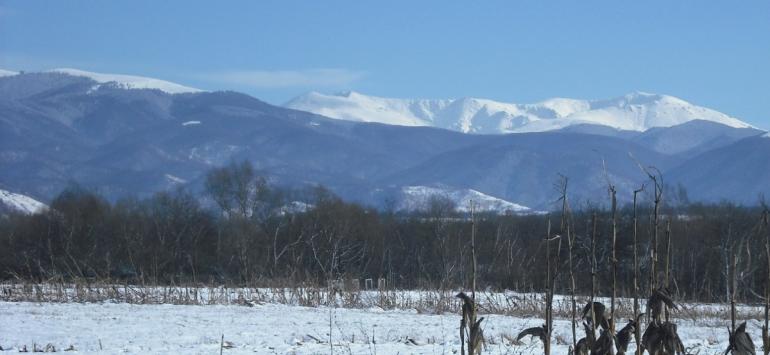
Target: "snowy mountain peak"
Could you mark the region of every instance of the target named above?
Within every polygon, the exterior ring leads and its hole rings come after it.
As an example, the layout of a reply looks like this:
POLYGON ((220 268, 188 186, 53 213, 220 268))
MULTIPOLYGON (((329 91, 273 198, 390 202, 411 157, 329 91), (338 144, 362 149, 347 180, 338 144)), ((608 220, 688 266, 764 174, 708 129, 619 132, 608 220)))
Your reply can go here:
POLYGON ((492 134, 549 131, 579 124, 601 125, 624 130, 644 131, 654 127, 670 127, 697 119, 711 121, 733 127, 752 127, 746 123, 717 111, 695 105, 672 96, 636 91, 617 98, 602 100, 584 100, 564 98, 554 98, 531 104, 508 103, 478 98, 466 98, 443 100, 421 99, 399 99, 370 96, 350 91, 333 95, 312 92, 289 101, 285 106, 294 109, 307 111, 338 119, 365 122, 376 122, 388 124, 410 126, 430 126, 470 133, 492 134))
POLYGON ((655 98, 660 97, 665 95, 656 94, 643 91, 635 90, 635 91, 628 93, 623 96, 629 99, 640 98, 655 98))
POLYGON ((158 79, 138 76, 115 74, 110 74, 98 73, 68 68, 51 69, 49 72, 61 73, 76 76, 87 77, 99 83, 108 83, 113 82, 126 89, 157 89, 170 94, 189 93, 201 92, 201 90, 162 80, 158 79))
MULTIPOLYGON (((349 98, 352 96, 361 96, 361 94, 357 92, 348 90, 349 91, 341 91, 334 94, 336 96, 342 97, 349 98)), ((322 95, 321 93, 317 92, 312 92, 312 94, 318 95, 322 95)))

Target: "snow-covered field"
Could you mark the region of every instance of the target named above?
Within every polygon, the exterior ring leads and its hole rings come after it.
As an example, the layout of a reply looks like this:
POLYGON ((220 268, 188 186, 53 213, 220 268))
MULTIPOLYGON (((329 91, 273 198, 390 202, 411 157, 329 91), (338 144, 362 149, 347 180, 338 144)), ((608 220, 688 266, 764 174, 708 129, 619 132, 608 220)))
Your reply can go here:
MULTIPOLYGON (((188 354, 217 354, 224 335, 225 354, 328 354, 333 349, 335 354, 448 354, 459 353, 458 327, 460 316, 453 313, 437 314, 421 314, 414 310, 350 309, 319 307, 312 308, 290 305, 264 304, 251 307, 235 305, 141 305, 121 303, 56 303, 0 302, 0 346, 14 352, 25 346, 31 351, 34 343, 40 349, 50 343, 59 351, 71 346, 79 353, 188 354)), ((508 341, 523 328, 542 325, 542 319, 499 315, 481 315, 486 318, 482 324, 487 341, 487 354, 542 354, 542 346, 539 341, 527 338, 518 346, 508 341)), ((708 322, 678 319, 679 333, 690 353, 715 354, 724 351, 727 344, 726 320, 712 320, 708 322)), ((554 354, 567 354, 567 345, 559 344, 558 339, 571 340, 571 333, 569 320, 557 319, 552 348, 554 354)), ((750 320, 748 328, 757 348, 761 348, 760 323, 750 320)))

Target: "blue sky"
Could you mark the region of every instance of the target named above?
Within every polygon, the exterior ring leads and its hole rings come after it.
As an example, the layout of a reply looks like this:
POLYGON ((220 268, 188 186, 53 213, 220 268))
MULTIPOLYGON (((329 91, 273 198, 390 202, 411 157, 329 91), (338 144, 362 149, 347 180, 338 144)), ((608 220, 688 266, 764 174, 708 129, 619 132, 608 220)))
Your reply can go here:
POLYGON ((245 92, 278 105, 299 94, 312 90, 327 92, 354 90, 378 96, 440 98, 471 96, 514 102, 532 102, 556 96, 593 99, 615 97, 635 90, 669 94, 739 117, 762 128, 770 128, 770 1, 482 1, 470 2, 430 1, 228 1, 224 2, 172 1, 0 1, 0 68, 32 71, 59 67, 156 77, 204 89, 231 89, 245 92))

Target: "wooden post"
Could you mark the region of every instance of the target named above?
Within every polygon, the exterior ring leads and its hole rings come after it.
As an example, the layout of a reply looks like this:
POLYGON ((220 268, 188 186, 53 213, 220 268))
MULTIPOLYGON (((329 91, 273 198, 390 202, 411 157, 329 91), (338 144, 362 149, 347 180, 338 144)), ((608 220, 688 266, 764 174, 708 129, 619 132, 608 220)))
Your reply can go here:
POLYGON ((472 265, 472 290, 471 288, 472 295, 471 297, 474 302, 473 317, 472 323, 475 322, 475 305, 476 275, 477 262, 475 250, 475 236, 476 232, 474 207, 474 203, 471 199, 470 205, 471 215, 471 243, 472 265))
POLYGON ((765 250, 767 267, 765 291, 764 318, 764 325, 762 329, 763 351, 764 355, 770 355, 770 327, 768 326, 770 321, 770 230, 768 230, 768 208, 764 201, 762 201, 763 210, 762 215, 762 230, 765 234, 765 250))
POLYGON ((330 307, 329 314, 329 338, 330 350, 330 354, 333 355, 334 353, 333 343, 333 339, 332 335, 333 329, 332 325, 333 323, 333 318, 332 307, 330 307))
POLYGON ((670 285, 670 273, 671 251, 671 219, 669 218, 666 225, 666 237, 667 241, 666 260, 665 268, 666 266, 665 275, 665 282, 664 284, 667 289, 670 285))
MULTIPOLYGON (((671 218, 670 216, 666 222, 666 277, 664 283, 667 291, 670 285, 671 287, 671 225, 671 218)), ((669 312, 668 307, 664 307, 666 308, 666 322, 670 321, 669 320, 669 312)))
POLYGON ((658 190, 659 188, 657 182, 653 179, 655 188, 654 190, 655 198, 654 203, 654 207, 652 239, 650 255, 651 270, 650 273, 650 295, 652 295, 655 290, 657 286, 657 263, 658 241, 659 217, 659 205, 658 190))
POLYGON ((552 325, 551 311, 552 303, 551 294, 550 290, 552 285, 551 276, 550 244, 550 230, 551 228, 550 215, 547 220, 546 250, 546 299, 546 333, 544 345, 544 355, 550 355, 550 344, 552 325))
POLYGON ((735 252, 732 246, 730 248, 730 265, 731 263, 730 272, 730 294, 731 316, 731 334, 735 334, 736 324, 736 298, 735 300, 736 292, 736 274, 737 262, 735 252))
MULTIPOLYGON (((471 221, 471 245, 472 267, 472 281, 471 290, 472 308, 469 321, 471 332, 476 323, 477 313, 476 300, 475 296, 476 284, 477 262, 475 246, 476 229, 475 220, 475 208, 473 200, 470 201, 471 221)), ((476 355, 477 352, 480 352, 480 349, 476 349, 476 346, 480 346, 480 342, 475 341, 473 334, 468 337, 468 355, 476 355)))
MULTIPOLYGON (((612 273, 612 289, 610 315, 610 334, 615 335, 615 308, 616 296, 617 282, 616 278, 617 270, 616 244, 617 228, 617 211, 616 190, 614 186, 610 185, 612 216, 612 234, 611 239, 612 248, 611 253, 612 273)), ((612 345, 609 349, 609 354, 614 355, 615 351, 614 340, 614 336, 610 337, 612 345)))
MULTIPOLYGON (((633 253, 634 273, 633 277, 634 299, 634 309, 633 317, 636 318, 640 311, 639 298, 639 273, 637 228, 638 224, 637 207, 637 196, 639 192, 643 191, 644 185, 641 188, 633 192, 633 253)), ((641 343, 641 324, 637 323, 634 334, 636 346, 636 355, 642 355, 641 343)))
POLYGON ((596 253, 596 240, 597 218, 596 211, 592 215, 591 259, 591 298, 590 296, 591 314, 592 320, 591 325, 592 337, 595 336, 596 326, 596 321, 594 305, 597 285, 597 281, 596 274, 597 270, 596 253))

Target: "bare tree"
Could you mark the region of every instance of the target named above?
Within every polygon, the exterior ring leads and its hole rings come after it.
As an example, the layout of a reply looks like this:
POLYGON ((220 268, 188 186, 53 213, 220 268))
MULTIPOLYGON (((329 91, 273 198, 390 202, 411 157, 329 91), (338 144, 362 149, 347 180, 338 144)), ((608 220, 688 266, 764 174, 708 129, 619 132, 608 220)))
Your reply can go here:
POLYGON ((577 313, 576 298, 576 286, 573 261, 574 236, 570 229, 571 229, 568 199, 567 195, 568 185, 568 179, 566 176, 560 175, 559 192, 560 190, 560 199, 562 203, 562 214, 560 227, 562 235, 566 235, 568 244, 568 261, 570 284, 571 318, 572 344, 573 352, 577 347, 576 318, 577 313))
POLYGON ((770 354, 770 328, 767 323, 770 322, 770 229, 768 229, 768 210, 767 205, 764 200, 761 201, 762 209, 762 229, 765 234, 765 261, 767 264, 767 273, 765 276, 765 323, 762 327, 762 350, 765 355, 770 354))
POLYGON ((609 324, 608 351, 610 355, 614 355, 614 339, 613 335, 615 334, 615 308, 617 288, 617 265, 618 261, 616 255, 617 223, 617 208, 616 189, 609 176, 604 159, 602 159, 603 168, 611 203, 611 223, 612 227, 611 238, 611 247, 610 262, 612 266, 612 290, 610 310, 610 320, 609 324))
POLYGON ((663 200, 663 181, 661 172, 654 166, 645 167, 632 156, 631 156, 641 171, 651 180, 654 187, 653 193, 654 203, 652 232, 650 238, 650 266, 649 295, 652 295, 658 285, 657 284, 658 274, 657 276, 658 246, 659 218, 663 200))
POLYGON ((663 190, 662 185, 662 176, 656 168, 652 167, 644 170, 653 183, 654 189, 654 198, 653 221, 650 249, 650 294, 652 294, 658 285, 657 265, 658 259, 658 241, 660 210, 662 203, 663 190))

